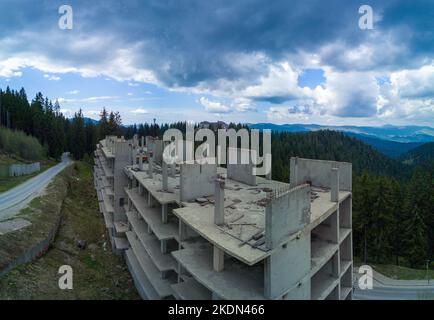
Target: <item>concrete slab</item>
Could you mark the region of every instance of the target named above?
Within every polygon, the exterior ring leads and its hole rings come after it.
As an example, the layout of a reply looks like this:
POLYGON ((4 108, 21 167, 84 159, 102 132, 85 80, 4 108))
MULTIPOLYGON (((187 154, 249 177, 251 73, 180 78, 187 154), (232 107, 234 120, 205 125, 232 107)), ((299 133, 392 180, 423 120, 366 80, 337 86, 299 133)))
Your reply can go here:
POLYGON ((145 199, 139 195, 136 188, 130 189, 126 188, 125 191, 136 209, 159 240, 163 240, 174 239, 178 241, 179 237, 178 224, 173 222, 163 223, 161 217, 161 208, 148 208, 145 199))
POLYGON ((162 175, 159 173, 154 173, 153 178, 149 178, 146 172, 139 171, 135 171, 130 167, 127 168, 129 174, 133 177, 147 190, 148 190, 158 203, 163 204, 178 203, 180 198, 179 180, 179 176, 175 177, 168 177, 168 187, 169 191, 162 191, 162 175))
POLYGON ((175 295, 178 300, 212 300, 212 293, 193 278, 189 278, 182 282, 176 284, 170 285, 174 291, 175 295))
POLYGON ((163 254, 160 247, 161 243, 155 236, 147 233, 147 228, 144 222, 135 217, 133 213, 127 212, 128 221, 129 220, 134 232, 138 237, 143 246, 159 271, 162 272, 168 271, 170 270, 177 271, 178 265, 173 257, 169 254, 163 254))
POLYGON ((232 300, 249 300, 253 299, 257 300, 264 299, 263 272, 263 268, 261 264, 251 267, 249 267, 232 259, 225 259, 225 269, 221 272, 215 272, 213 269, 213 253, 211 245, 201 249, 186 249, 172 252, 172 254, 179 263, 200 283, 223 299, 232 300))
POLYGON ((114 237, 115 248, 118 250, 125 250, 129 248, 129 244, 127 239, 125 238, 118 237, 114 237))
POLYGON ((147 278, 146 275, 141 268, 139 263, 132 250, 128 249, 126 252, 126 262, 129 270, 132 276, 136 287, 142 299, 147 300, 159 300, 160 297, 151 284, 147 278))
POLYGON ((143 247, 133 233, 134 232, 127 232, 126 234, 132 250, 138 261, 143 271, 152 285, 155 290, 161 298, 169 297, 173 295, 173 291, 170 286, 172 283, 168 280, 161 278, 161 274, 155 266, 143 247))

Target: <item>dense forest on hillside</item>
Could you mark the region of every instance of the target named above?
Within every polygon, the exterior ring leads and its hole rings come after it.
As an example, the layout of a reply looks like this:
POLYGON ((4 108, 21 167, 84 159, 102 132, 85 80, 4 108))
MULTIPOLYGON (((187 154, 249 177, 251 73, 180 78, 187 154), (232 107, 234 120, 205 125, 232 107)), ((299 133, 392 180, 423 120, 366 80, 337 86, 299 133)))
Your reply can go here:
POLYGON ((409 151, 400 157, 400 160, 405 163, 413 165, 428 166, 430 165, 430 163, 434 157, 434 142, 429 142, 409 151))
POLYGON ((18 91, 11 90, 8 86, 5 91, 0 90, 0 125, 13 130, 19 130, 38 139, 40 144, 44 146, 45 151, 49 157, 59 159, 62 153, 67 150, 71 152, 75 159, 82 159, 84 155, 92 153, 98 138, 105 136, 107 134, 121 134, 120 128, 121 122, 119 114, 111 112, 109 113, 104 109, 101 115, 101 123, 96 126, 92 121, 86 121, 81 110, 71 119, 67 119, 60 111, 60 106, 57 101, 53 102, 38 92, 29 104, 29 102, 24 88, 18 91))
MULTIPOLYGON (((409 153, 406 159, 423 159, 423 167, 413 165, 421 162, 415 161, 411 164, 389 158, 361 141, 338 132, 325 130, 303 133, 272 132, 273 179, 287 182, 289 178, 289 157, 294 156, 309 158, 351 162, 353 166, 353 210, 354 254, 367 262, 395 263, 418 268, 425 267, 426 263, 432 259, 434 252, 434 165, 431 146, 422 145, 409 153)), ((65 118, 60 111, 60 103, 50 101, 39 92, 29 104, 24 88, 17 92, 8 88, 0 93, 0 125, 22 131, 38 139, 50 157, 58 158, 64 151, 70 151, 75 159, 90 158, 97 141, 108 135, 123 135, 130 139, 134 134, 160 136, 169 128, 176 128, 185 131, 185 122, 158 125, 145 123, 131 126, 122 126, 120 114, 103 110, 98 122, 88 121, 79 110, 72 119, 65 118)), ((237 129, 245 126, 233 123, 228 126, 237 129)))

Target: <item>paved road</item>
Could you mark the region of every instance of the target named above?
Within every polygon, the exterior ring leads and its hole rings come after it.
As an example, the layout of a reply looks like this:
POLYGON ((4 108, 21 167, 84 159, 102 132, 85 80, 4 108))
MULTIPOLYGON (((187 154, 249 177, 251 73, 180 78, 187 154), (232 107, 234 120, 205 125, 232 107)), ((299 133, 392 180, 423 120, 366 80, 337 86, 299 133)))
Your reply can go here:
POLYGON ((71 162, 67 154, 62 155, 62 162, 38 175, 18 186, 6 192, 0 194, 0 221, 7 219, 19 212, 23 208, 34 198, 38 196, 55 176, 71 163, 71 162))
POLYGON ((356 289, 353 294, 353 299, 358 300, 427 300, 434 300, 434 288, 430 287, 413 288, 395 287, 375 287, 371 290, 364 290, 356 289))
POLYGON ((353 299, 358 300, 434 300, 434 280, 431 280, 429 286, 426 280, 397 280, 388 278, 374 271, 374 278, 373 289, 369 290, 360 290, 357 285, 358 274, 355 274, 355 289, 353 293, 353 299))

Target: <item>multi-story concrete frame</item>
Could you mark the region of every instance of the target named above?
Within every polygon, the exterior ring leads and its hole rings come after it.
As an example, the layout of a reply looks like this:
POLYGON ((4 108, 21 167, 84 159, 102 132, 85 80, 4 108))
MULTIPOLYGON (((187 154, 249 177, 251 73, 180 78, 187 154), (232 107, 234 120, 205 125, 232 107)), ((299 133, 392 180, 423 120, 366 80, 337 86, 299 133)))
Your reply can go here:
POLYGON ((288 184, 253 176, 248 165, 229 165, 227 170, 211 165, 183 164, 179 167, 168 166, 161 162, 162 142, 147 139, 147 149, 154 151, 147 162, 126 166, 123 171, 130 182, 124 191, 128 200, 125 209, 128 225, 127 237, 129 249, 125 251, 126 260, 140 294, 146 299, 176 298, 185 299, 351 299, 352 279, 351 189, 351 164, 295 158, 291 158, 291 180, 288 184))
POLYGON ((120 254, 128 247, 128 243, 125 237, 125 233, 128 229, 127 221, 124 209, 124 205, 126 198, 124 187, 128 182, 123 172, 123 168, 132 162, 131 157, 131 142, 113 136, 109 136, 98 144, 95 153, 95 164, 94 171, 100 210, 104 217, 108 237, 115 253, 120 254))

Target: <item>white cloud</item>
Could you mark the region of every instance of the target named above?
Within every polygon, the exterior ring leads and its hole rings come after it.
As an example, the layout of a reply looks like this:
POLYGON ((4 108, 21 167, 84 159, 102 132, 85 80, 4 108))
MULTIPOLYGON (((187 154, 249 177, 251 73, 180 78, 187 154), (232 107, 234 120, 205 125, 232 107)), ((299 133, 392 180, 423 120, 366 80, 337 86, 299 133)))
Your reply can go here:
POLYGON ((215 102, 211 101, 204 97, 202 97, 199 99, 199 103, 203 106, 207 112, 214 113, 230 113, 232 110, 227 106, 219 102, 215 102))
POLYGON ((136 114, 145 114, 149 113, 148 111, 142 108, 140 108, 130 111, 131 113, 136 114))
POLYGON ((81 91, 77 90, 73 90, 66 93, 72 95, 76 95, 81 91))
POLYGON ((44 74, 44 78, 48 79, 50 81, 58 81, 62 79, 58 76, 54 75, 44 74))
POLYGON ((76 99, 59 97, 58 99, 59 103, 98 103, 103 101, 114 100, 118 99, 120 97, 116 96, 93 96, 95 97, 91 97, 76 99))

